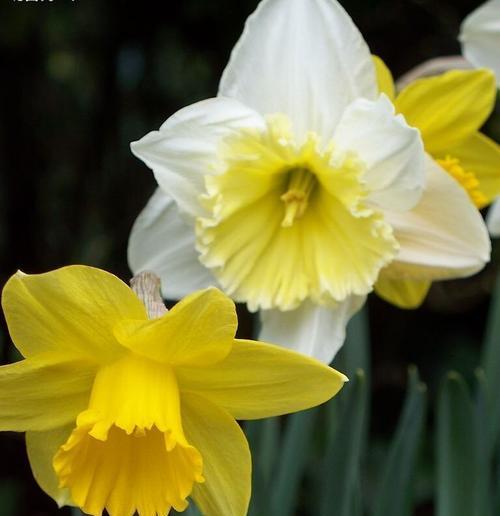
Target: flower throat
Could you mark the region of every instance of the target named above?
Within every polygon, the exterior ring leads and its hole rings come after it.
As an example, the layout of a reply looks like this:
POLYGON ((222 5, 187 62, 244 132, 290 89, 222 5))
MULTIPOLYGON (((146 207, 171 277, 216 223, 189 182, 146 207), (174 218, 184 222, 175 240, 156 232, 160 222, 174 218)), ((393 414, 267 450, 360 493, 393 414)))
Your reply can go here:
POLYGON ((285 203, 285 212, 284 217, 281 223, 281 227, 291 227, 295 221, 303 216, 309 204, 309 199, 315 188, 317 181, 315 177, 307 168, 301 167, 291 169, 288 173, 288 183, 286 192, 279 197, 285 203))

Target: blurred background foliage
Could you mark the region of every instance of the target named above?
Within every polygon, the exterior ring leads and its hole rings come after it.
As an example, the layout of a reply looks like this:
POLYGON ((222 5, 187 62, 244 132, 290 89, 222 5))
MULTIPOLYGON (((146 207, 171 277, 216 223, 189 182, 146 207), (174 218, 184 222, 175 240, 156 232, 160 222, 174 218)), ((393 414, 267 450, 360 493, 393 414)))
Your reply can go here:
MULTIPOLYGON (((0 278, 2 285, 18 267, 29 273, 42 272, 70 263, 83 263, 104 268, 127 280, 126 245, 132 222, 155 188, 152 174, 129 152, 129 142, 156 128, 178 108, 216 94, 218 80, 246 19, 256 6, 257 0, 184 0, 180 2, 98 2, 94 0, 3 0, 0 22, 0 61, 4 78, 0 83, 0 278)), ((253 514, 262 516, 283 514, 348 516, 361 514, 363 504, 373 516, 437 515, 442 516, 475 516, 465 506, 451 507, 434 496, 436 484, 471 494, 471 477, 488 469, 475 461, 493 461, 490 448, 482 454, 471 451, 471 435, 481 443, 495 440, 480 438, 497 426, 485 417, 491 406, 485 374, 477 369, 480 364, 497 376, 495 346, 500 315, 490 318, 489 359, 481 359, 488 309, 495 284, 499 250, 494 246, 492 263, 481 273, 471 279, 435 284, 424 306, 416 311, 401 311, 372 296, 366 309, 351 323, 349 343, 335 363, 353 379, 339 398, 319 409, 281 420, 275 419, 245 427, 254 451, 255 467, 253 514), (415 504, 401 512, 408 484, 415 495, 415 504), (435 437, 452 444, 435 455, 435 437), (486 429, 475 429, 475 421, 483 421, 486 429), (466 430, 455 436, 452 430, 459 427, 466 430), (452 449, 470 450, 457 455, 452 449)), ((456 37, 461 19, 480 3, 467 0, 403 0, 343 0, 343 4, 354 19, 373 51, 386 61, 396 77, 428 58, 460 53, 456 37)), ((30 473, 21 435, 0 435, 0 515, 7 516, 70 514, 69 508, 61 511, 37 487, 30 473)), ((3 364, 16 358, 4 325, 0 340, 3 364)), ((250 336, 252 318, 241 308, 240 336, 250 336)), ((500 119, 498 113, 485 128, 498 142, 500 119)))

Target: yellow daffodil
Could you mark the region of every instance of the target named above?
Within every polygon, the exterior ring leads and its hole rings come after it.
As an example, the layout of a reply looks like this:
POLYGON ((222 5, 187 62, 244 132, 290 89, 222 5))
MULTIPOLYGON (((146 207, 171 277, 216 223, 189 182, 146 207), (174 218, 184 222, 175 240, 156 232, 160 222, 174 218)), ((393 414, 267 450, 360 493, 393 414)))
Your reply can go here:
POLYGON ((489 240, 481 218, 460 189, 442 180, 426 159, 419 133, 397 114, 387 96, 378 94, 376 74, 368 47, 345 10, 334 0, 264 0, 248 20, 221 80, 218 96, 179 110, 157 130, 132 144, 132 151, 151 168, 160 187, 134 225, 129 244, 129 263, 134 271, 149 269, 169 278, 163 295, 175 299, 194 287, 215 284, 251 310, 260 312, 262 327, 259 338, 295 348, 329 363, 343 342, 347 320, 363 304, 383 268, 395 262, 400 269, 426 269, 435 278, 463 276, 479 270, 489 258, 489 240), (442 189, 448 190, 448 203, 442 203, 442 189), (429 208, 425 213, 413 208, 423 204, 429 208), (450 213, 462 222, 451 224, 450 213))
POLYGON ((74 266, 39 275, 14 274, 3 289, 2 304, 12 340, 25 359, 0 368, 0 430, 26 432, 27 449, 33 472, 40 486, 61 505, 74 504, 90 515, 101 515, 105 509, 110 516, 155 516, 168 514, 171 508, 183 512, 190 496, 205 515, 245 515, 250 495, 250 456, 247 442, 235 419, 254 419, 296 411, 322 403, 337 393, 346 379, 342 374, 314 360, 273 345, 234 339, 237 323, 234 303, 214 287, 191 294, 160 318, 149 319, 143 304, 129 287, 111 274, 90 267, 74 266))
MULTIPOLYGON (((436 76, 416 80, 396 95, 390 72, 381 60, 375 56, 375 61, 380 89, 392 99, 398 112, 403 114, 409 123, 420 130, 426 151, 430 154, 441 171, 456 181, 468 195, 472 203, 479 209, 491 203, 500 192, 500 145, 478 131, 492 111, 495 103, 496 91, 494 76, 489 70, 455 70, 436 76)), ((425 270, 418 274, 411 274, 405 279, 398 279, 400 270, 393 271, 390 266, 381 272, 375 290, 381 297, 403 308, 414 308, 421 304, 432 282, 425 270)), ((462 220, 455 214, 457 226, 462 220)))

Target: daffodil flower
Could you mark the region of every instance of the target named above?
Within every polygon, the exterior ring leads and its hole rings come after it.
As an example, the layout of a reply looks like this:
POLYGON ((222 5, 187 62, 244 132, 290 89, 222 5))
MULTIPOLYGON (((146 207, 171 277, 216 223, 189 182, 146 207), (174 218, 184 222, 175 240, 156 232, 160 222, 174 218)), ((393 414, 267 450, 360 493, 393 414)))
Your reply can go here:
POLYGON ((500 84, 500 0, 489 0, 470 13, 464 20, 461 25, 459 39, 462 44, 462 52, 465 58, 476 67, 483 67, 492 69, 495 73, 497 78, 497 84, 500 84))
MULTIPOLYGON (((467 194, 474 205, 480 209, 490 204, 500 193, 500 145, 479 131, 495 106, 496 90, 494 75, 490 70, 453 70, 437 76, 419 79, 410 84, 396 95, 392 77, 386 66, 379 58, 375 58, 380 90, 386 93, 393 101, 398 112, 404 115, 408 123, 420 130, 426 151, 431 155, 435 163, 434 167, 455 180, 467 194)), ((421 276, 415 275, 410 279, 395 279, 388 269, 382 271, 375 287, 376 292, 383 298, 403 308, 415 308, 421 304, 431 285, 431 281, 424 272, 421 276)), ((455 223, 459 224, 459 217, 455 223)))
POLYGON ((245 516, 250 494, 250 456, 246 439, 235 419, 254 419, 296 411, 322 403, 337 393, 347 378, 320 362, 276 346, 234 338, 237 324, 234 302, 214 287, 191 294, 158 319, 149 319, 145 307, 133 291, 113 275, 90 267, 74 266, 39 275, 14 274, 3 289, 2 304, 12 340, 25 359, 0 368, 0 430, 26 432, 27 450, 33 473, 40 486, 61 505, 75 504, 91 515, 101 515, 105 509, 111 516, 153 516, 186 509, 189 495, 205 515, 245 516))
MULTIPOLYGON (((486 67, 492 69, 496 76, 497 88, 500 84, 500 0, 490 0, 480 6, 467 16, 462 23, 459 38, 462 44, 462 50, 463 54, 470 63, 477 67, 486 67)), ((500 200, 497 200, 492 206, 487 215, 487 221, 490 234, 495 237, 500 237, 500 200)))
POLYGON ((426 159, 418 130, 410 127, 385 95, 379 95, 375 70, 368 47, 345 10, 334 0, 264 0, 248 20, 221 80, 218 96, 179 110, 157 130, 132 144, 132 151, 152 169, 159 187, 133 227, 129 245, 129 262, 133 271, 148 269, 175 280, 165 284, 164 296, 178 299, 189 289, 211 284, 220 285, 234 300, 246 303, 250 311, 260 311, 262 327, 260 339, 288 346, 329 363, 343 342, 347 320, 361 307, 382 270, 389 266, 395 275, 410 275, 423 270, 432 278, 463 276, 478 271, 489 258, 489 243, 483 222, 460 188, 437 172, 433 162, 426 159))

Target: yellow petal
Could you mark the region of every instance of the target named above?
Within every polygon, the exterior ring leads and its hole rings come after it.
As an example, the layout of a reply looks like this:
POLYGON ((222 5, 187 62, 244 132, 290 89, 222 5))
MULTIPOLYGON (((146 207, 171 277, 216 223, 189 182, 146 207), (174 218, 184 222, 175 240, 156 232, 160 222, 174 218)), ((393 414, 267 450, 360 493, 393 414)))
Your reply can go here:
POLYGON ((204 472, 205 482, 201 484, 195 484, 192 495, 197 505, 205 516, 246 516, 251 490, 251 460, 249 448, 245 436, 239 426, 229 414, 204 398, 191 393, 182 393, 182 406, 186 435, 190 442, 200 450, 204 463, 204 472))
POLYGON ((85 408, 87 404, 94 375, 94 371, 87 362, 77 361, 53 363, 36 358, 30 358, 13 364, 0 367, 0 431, 20 431, 35 430, 40 431, 56 428, 75 420, 78 413, 85 408))
POLYGON ((449 149, 450 156, 458 158, 464 169, 473 173, 479 182, 479 190, 486 196, 488 204, 492 202, 500 193, 500 145, 481 133, 475 133, 461 144, 449 149))
POLYGON ((234 302, 215 287, 193 293, 186 297, 160 318, 148 321, 122 321, 115 329, 115 335, 122 345, 141 355, 160 362, 176 365, 206 366, 222 360, 230 351, 237 326, 237 319, 234 302))
POLYGON ((373 62, 374 62, 378 86, 379 91, 387 95, 392 102, 395 98, 395 87, 392 75, 389 69, 381 58, 375 55, 372 55, 373 62))
POLYGON ((28 456, 34 478, 43 491, 56 501, 59 507, 66 505, 73 505, 70 494, 68 489, 59 488, 59 481, 54 470, 52 462, 55 455, 59 448, 64 444, 72 430, 73 424, 48 431, 40 432, 35 432, 31 431, 26 433, 26 443, 28 456))
POLYGON ((418 308, 423 302, 432 284, 430 281, 422 280, 401 280, 389 278, 381 275, 375 285, 375 292, 384 300, 400 308, 407 309, 418 308))
POLYGON ((489 70, 454 70, 438 76, 420 79, 407 86, 398 96, 395 102, 396 109, 404 115, 409 124, 420 129, 427 152, 440 156, 446 154, 449 148, 462 142, 478 130, 487 119, 493 108, 496 96, 496 88, 494 76, 489 70))
POLYGON ((129 287, 115 276, 104 271, 86 266, 70 266, 40 275, 29 275, 19 272, 10 278, 4 288, 2 295, 2 303, 10 334, 15 345, 24 356, 29 356, 47 352, 58 353, 65 357, 72 356, 83 356, 98 362, 112 359, 121 349, 113 335, 112 329, 116 322, 124 318, 146 319, 145 308, 129 287))
POLYGON ((207 369, 196 369, 180 368, 176 371, 181 391, 195 392, 224 408, 237 419, 255 419, 289 413, 309 408, 329 400, 339 391, 347 379, 344 375, 312 358, 274 345, 237 339, 231 352, 225 360, 207 369))

